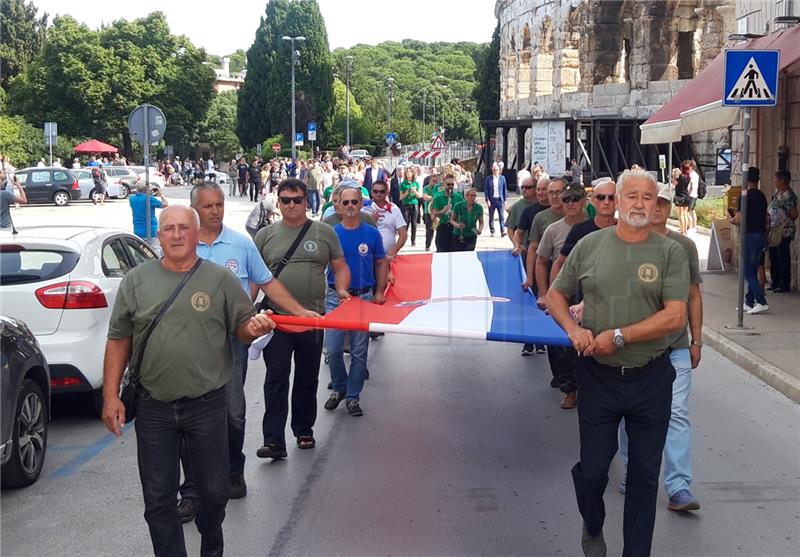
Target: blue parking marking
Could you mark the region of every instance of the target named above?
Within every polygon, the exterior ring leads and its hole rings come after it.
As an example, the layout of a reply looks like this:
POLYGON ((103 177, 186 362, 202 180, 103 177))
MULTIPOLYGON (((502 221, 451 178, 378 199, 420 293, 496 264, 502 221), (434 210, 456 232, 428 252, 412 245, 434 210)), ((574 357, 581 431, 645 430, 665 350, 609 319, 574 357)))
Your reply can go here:
MULTIPOLYGON (((50 477, 54 479, 60 479, 72 476, 79 468, 97 456, 117 439, 115 435, 109 432, 90 445, 86 446, 73 458, 50 474, 50 477)), ((123 435, 129 428, 130 424, 123 425, 123 435)))

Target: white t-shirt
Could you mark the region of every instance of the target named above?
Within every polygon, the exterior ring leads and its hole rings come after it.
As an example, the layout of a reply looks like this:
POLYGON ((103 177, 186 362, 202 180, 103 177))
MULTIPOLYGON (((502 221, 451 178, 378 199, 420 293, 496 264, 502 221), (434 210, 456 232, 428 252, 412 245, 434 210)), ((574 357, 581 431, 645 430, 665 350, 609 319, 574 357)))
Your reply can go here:
POLYGON ((496 200, 500 198, 499 183, 499 176, 493 176, 493 186, 494 184, 493 192, 493 196, 496 200))
POLYGON ((691 198, 697 198, 698 196, 700 177, 698 173, 693 169, 690 174, 690 189, 689 193, 691 198))
POLYGON ((331 172, 327 172, 327 171, 322 174, 322 188, 321 188, 324 192, 324 189, 332 185, 333 181, 333 173, 331 172))
POLYGON ((372 215, 376 222, 376 225, 382 237, 384 249, 387 252, 395 247, 397 240, 397 234, 399 230, 406 227, 406 223, 401 210, 397 205, 387 202, 386 208, 381 208, 375 203, 371 204, 372 215))

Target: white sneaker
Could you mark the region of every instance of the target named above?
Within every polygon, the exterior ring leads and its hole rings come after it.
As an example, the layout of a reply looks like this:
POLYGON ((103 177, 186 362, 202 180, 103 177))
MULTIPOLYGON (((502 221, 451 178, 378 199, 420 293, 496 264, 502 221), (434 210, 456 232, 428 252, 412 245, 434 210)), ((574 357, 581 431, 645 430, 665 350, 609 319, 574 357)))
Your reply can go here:
MULTIPOLYGON (((753 308, 749 305, 745 303, 744 305, 743 303, 743 309, 744 311, 749 313, 753 308)), ((738 311, 738 307, 734 309, 737 309, 738 311)))
POLYGON ((766 304, 762 304, 756 303, 756 304, 753 308, 748 311, 747 310, 747 314, 752 315, 763 313, 769 311, 770 307, 766 304))

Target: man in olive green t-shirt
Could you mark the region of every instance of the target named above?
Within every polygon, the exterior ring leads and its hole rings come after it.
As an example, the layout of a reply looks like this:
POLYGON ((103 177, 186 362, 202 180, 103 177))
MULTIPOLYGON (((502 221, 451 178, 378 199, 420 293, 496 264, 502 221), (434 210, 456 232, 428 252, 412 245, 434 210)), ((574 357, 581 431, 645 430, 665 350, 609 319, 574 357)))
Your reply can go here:
POLYGON ((536 215, 528 232, 528 246, 525 259, 526 275, 526 279, 522 287, 526 290, 535 284, 535 265, 537 258, 538 245, 546 230, 550 225, 563 218, 565 214, 565 210, 561 198, 566 186, 566 180, 562 178, 552 178, 547 188, 550 204, 550 208, 542 211, 536 215))
MULTIPOLYGON (((507 229, 507 234, 513 245, 515 233, 518 226, 520 216, 525 209, 537 201, 536 190, 536 184, 532 176, 527 176, 520 185, 520 190, 522 195, 509 209, 505 224, 507 229)), ((515 256, 520 253, 514 247, 515 256)))
POLYGON ((572 470, 579 510, 583 518, 582 548, 587 555, 603 555, 606 551, 603 530, 605 515, 603 501, 610 463, 617 448, 617 427, 624 417, 630 440, 624 520, 624 555, 650 555, 661 457, 670 420, 672 389, 675 372, 669 357, 672 334, 686 326, 689 277, 687 258, 681 247, 674 241, 651 231, 648 227, 657 203, 656 181, 645 172, 625 171, 617 183, 616 199, 619 215, 618 224, 587 235, 576 244, 547 294, 547 309, 568 335, 580 355, 574 373, 578 394, 580 460, 572 470), (569 313, 569 300, 580 289, 584 294, 583 320, 578 324, 569 313))
MULTIPOLYGON (((343 300, 349 298, 350 273, 344 258, 338 236, 330 226, 306 218, 307 197, 305 184, 297 179, 289 178, 282 181, 277 188, 279 205, 283 219, 259 231, 254 238, 255 244, 273 275, 281 281, 297 301, 306 308, 321 314, 325 314, 326 268, 330 267, 335 276, 336 291, 343 300), (278 267, 307 222, 310 226, 286 265, 279 271, 278 267)), ((288 333, 276 329, 273 338, 264 350, 263 355, 267 370, 264 384, 265 410, 262 426, 264 444, 257 451, 257 457, 278 459, 287 457, 285 429, 289 406, 289 385, 293 358, 294 362, 294 377, 291 400, 293 413, 291 424, 299 448, 312 448, 315 444, 312 430, 316 420, 318 379, 323 340, 323 330, 316 329, 300 333, 288 333)))
POLYGON ((316 217, 319 211, 320 205, 320 186, 322 182, 322 171, 319 167, 316 161, 312 159, 308 164, 308 168, 305 175, 305 181, 307 186, 310 208, 313 217, 316 217))
POLYGON ((176 508, 179 479, 179 451, 183 443, 191 459, 201 501, 196 521, 205 553, 223 555, 222 525, 229 493, 229 471, 226 390, 233 358, 229 337, 235 333, 241 342, 248 342, 271 331, 275 323, 265 314, 255 315, 251 301, 235 276, 222 266, 198 259, 196 249, 198 242, 199 220, 193 209, 183 206, 172 206, 165 209, 159 220, 158 238, 164 254, 162 259, 141 264, 130 271, 121 282, 110 319, 104 366, 103 419, 108 429, 119 436, 123 425, 130 419, 118 394, 124 371, 129 361, 139 370, 141 388, 138 395, 135 425, 140 475, 145 504, 145 516, 156 555, 186 555, 182 526, 176 508), (144 353, 140 356, 146 332, 161 309, 185 277, 189 279, 149 336, 144 353))

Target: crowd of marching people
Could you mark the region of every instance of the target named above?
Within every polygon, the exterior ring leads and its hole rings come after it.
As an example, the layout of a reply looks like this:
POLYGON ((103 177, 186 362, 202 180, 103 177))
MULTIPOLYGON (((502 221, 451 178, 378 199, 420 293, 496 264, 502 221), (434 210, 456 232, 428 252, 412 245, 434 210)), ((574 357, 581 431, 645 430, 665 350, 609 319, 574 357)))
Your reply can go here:
MULTIPOLYGON (((261 444, 255 456, 274 460, 287 458, 287 421, 299 450, 313 449, 319 375, 323 352, 331 375, 324 410, 334 411, 343 403, 350 416, 361 417, 371 334, 365 331, 308 330, 298 333, 276 329, 275 319, 285 315, 316 319, 350 299, 383 305, 387 287, 395 282, 391 263, 406 245, 424 241, 424 251, 473 251, 486 226, 510 242, 511 255, 522 258, 526 272, 520 287, 567 332, 571 346, 523 345, 522 356, 547 353, 552 375, 550 386, 561 391, 561 409, 578 409, 580 460, 571 470, 583 526, 581 543, 586 556, 605 556, 603 499, 611 461, 618 451, 626 467, 626 478, 617 489, 625 495, 624 540, 626 556, 650 554, 662 453, 669 510, 685 512, 701 508, 692 492, 691 429, 688 406, 692 370, 700 364, 702 344, 702 304, 698 253, 691 239, 666 227, 674 204, 683 207, 683 191, 636 167, 585 188, 576 160, 563 176, 551 176, 537 163, 517 174, 521 197, 509 207, 503 160, 494 162, 480 192, 456 159, 440 168, 406 165, 388 169, 375 159, 358 162, 327 156, 308 161, 235 159, 224 170, 200 164, 202 179, 187 160, 183 172, 197 181, 191 193, 191 208, 164 205, 156 230, 164 258, 137 267, 125 277, 113 310, 106 354, 103 417, 109 429, 119 435, 128 410, 119 397, 119 385, 132 350, 141 373, 136 428, 145 511, 156 555, 185 555, 181 522, 195 520, 202 536, 202 555, 222 555, 222 526, 227 500, 246 497, 244 440, 245 422, 244 384, 249 359, 263 358, 266 368, 261 444), (249 238, 224 225, 225 199, 237 196, 256 202, 246 223, 249 238), (185 339, 148 335, 162 318, 170 330, 185 331, 185 339), (229 174, 227 193, 209 169, 229 174), (155 314, 164 299, 175 309, 155 314), (184 481, 179 484, 178 461, 183 465, 184 481), (219 265, 234 273, 219 274, 219 265), (263 292, 257 311, 252 306, 263 292)), ((789 174, 775 175, 788 186, 789 174)))

